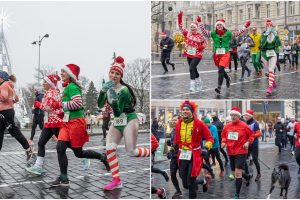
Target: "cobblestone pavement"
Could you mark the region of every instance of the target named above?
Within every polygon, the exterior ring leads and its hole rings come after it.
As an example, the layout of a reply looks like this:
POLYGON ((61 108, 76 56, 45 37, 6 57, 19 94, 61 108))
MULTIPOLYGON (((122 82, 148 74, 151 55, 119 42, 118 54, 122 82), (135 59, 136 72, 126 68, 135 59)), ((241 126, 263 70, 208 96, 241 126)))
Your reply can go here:
MULTIPOLYGON (((151 89, 152 99, 228 99, 300 99, 300 84, 298 80, 300 80, 300 67, 297 69, 291 69, 287 67, 284 68, 282 63, 281 66, 282 70, 276 72, 276 79, 278 86, 274 91, 272 95, 268 96, 266 93, 266 89, 268 85, 268 78, 264 75, 260 78, 254 77, 254 68, 252 64, 248 62, 248 66, 252 71, 252 75, 246 78, 247 72, 245 74, 245 81, 239 81, 241 74, 241 68, 239 63, 237 72, 229 73, 231 80, 231 87, 226 89, 225 80, 222 88, 221 95, 218 95, 214 90, 217 86, 217 78, 218 74, 217 69, 214 65, 212 59, 206 59, 208 58, 202 60, 198 66, 198 70, 204 86, 200 92, 189 92, 190 77, 189 72, 189 67, 185 59, 175 59, 176 67, 174 72, 169 65, 169 71, 167 74, 163 75, 164 70, 161 64, 157 60, 152 62, 151 69, 151 89)), ((263 69, 265 73, 268 69, 263 69)))
MULTIPOLYGON (((75 157, 71 151, 67 152, 69 163, 68 173, 70 181, 70 187, 64 188, 50 188, 49 182, 53 182, 59 174, 59 169, 55 146, 55 141, 51 139, 46 146, 46 152, 44 168, 45 172, 42 176, 31 175, 25 171, 26 161, 25 153, 21 146, 15 139, 8 135, 5 135, 3 147, 0 153, 0 198, 34 199, 37 198, 41 199, 46 198, 72 198, 83 199, 122 198, 126 199, 149 198, 150 193, 149 162, 149 157, 145 158, 131 158, 125 151, 123 141, 118 148, 118 152, 120 164, 120 171, 121 177, 124 183, 123 188, 108 192, 102 190, 103 186, 111 180, 111 174, 106 171, 103 164, 99 161, 95 160, 91 160, 91 165, 89 170, 83 171, 81 160, 75 157)), ((106 150, 101 135, 90 137, 90 141, 84 147, 84 149, 92 149, 102 153, 106 150)), ((139 133, 138 146, 142 146, 149 147, 149 132, 140 134, 139 133)), ((37 152, 37 144, 40 132, 39 130, 34 139, 34 146, 37 152)), ((23 131, 24 135, 29 139, 30 131, 23 131)))
MULTIPOLYGON (((247 187, 244 182, 241 189, 240 198, 244 199, 246 198, 251 199, 262 198, 266 199, 270 188, 271 178, 271 174, 273 169, 278 167, 279 163, 288 163, 292 179, 288 193, 288 198, 299 199, 300 197, 300 177, 297 173, 299 168, 294 158, 291 154, 289 145, 286 151, 285 149, 279 156, 278 153, 278 149, 274 143, 274 139, 271 139, 270 142, 264 143, 260 142, 260 147, 259 156, 262 176, 260 182, 255 182, 254 179, 256 175, 256 169, 254 164, 250 166, 250 170, 254 175, 250 182, 250 186, 247 187), (270 169, 267 168, 262 162, 263 161, 270 169)), ((209 187, 208 192, 204 193, 201 186, 197 193, 197 198, 204 199, 232 199, 233 195, 235 192, 235 182, 230 180, 228 177, 230 172, 230 168, 228 165, 225 171, 225 175, 222 179, 218 175, 220 171, 217 160, 216 162, 217 166, 213 168, 216 176, 212 183, 209 187)), ((167 182, 165 180, 160 174, 152 174, 152 185, 156 187, 164 187, 167 191, 168 198, 171 198, 174 193, 175 193, 175 189, 171 181, 167 182)), ((160 169, 165 170, 170 174, 169 167, 169 160, 165 160, 159 162, 155 164, 155 167, 160 169)), ((279 196, 280 190, 279 188, 275 188, 272 194, 271 199, 280 199, 283 198, 279 196)), ((182 198, 188 198, 188 190, 182 189, 183 194, 182 198)), ((180 187, 183 188, 178 174, 177 172, 177 176, 180 183, 180 187)), ((151 198, 157 198, 157 195, 153 194, 151 198)))

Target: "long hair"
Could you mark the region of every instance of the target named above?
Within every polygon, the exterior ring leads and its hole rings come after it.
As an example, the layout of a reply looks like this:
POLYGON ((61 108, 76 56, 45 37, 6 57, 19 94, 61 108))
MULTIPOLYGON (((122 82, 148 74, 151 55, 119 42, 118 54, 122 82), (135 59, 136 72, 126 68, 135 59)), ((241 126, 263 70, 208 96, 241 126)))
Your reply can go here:
POLYGON ((137 102, 136 97, 133 91, 133 90, 130 85, 126 84, 121 78, 120 82, 121 84, 127 87, 132 97, 133 102, 132 100, 132 106, 135 107, 137 102))

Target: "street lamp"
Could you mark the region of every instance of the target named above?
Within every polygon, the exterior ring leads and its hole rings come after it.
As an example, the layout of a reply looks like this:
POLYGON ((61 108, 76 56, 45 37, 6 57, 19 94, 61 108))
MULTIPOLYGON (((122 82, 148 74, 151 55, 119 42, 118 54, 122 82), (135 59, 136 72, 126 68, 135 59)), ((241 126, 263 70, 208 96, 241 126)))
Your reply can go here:
POLYGON ((42 38, 39 36, 39 40, 37 41, 33 41, 32 43, 33 45, 37 45, 39 46, 39 50, 38 63, 38 83, 40 86, 40 49, 42 41, 44 38, 48 38, 49 36, 49 34, 45 34, 42 38))

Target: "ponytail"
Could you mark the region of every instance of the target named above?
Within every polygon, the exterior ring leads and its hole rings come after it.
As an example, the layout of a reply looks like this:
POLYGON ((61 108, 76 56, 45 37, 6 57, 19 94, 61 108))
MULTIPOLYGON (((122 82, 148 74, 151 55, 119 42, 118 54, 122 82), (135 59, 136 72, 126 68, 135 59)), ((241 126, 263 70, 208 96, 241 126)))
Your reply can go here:
POLYGON ((121 84, 127 87, 132 97, 132 100, 134 101, 131 102, 133 107, 135 107, 137 102, 136 97, 133 91, 133 90, 130 85, 126 84, 121 78, 120 82, 121 84))

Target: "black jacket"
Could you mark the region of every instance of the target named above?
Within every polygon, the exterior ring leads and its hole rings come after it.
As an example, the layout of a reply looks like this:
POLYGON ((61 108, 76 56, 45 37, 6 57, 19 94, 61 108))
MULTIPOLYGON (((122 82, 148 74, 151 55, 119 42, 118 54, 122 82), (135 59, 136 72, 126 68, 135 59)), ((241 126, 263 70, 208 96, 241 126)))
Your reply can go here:
POLYGON ((162 51, 162 53, 170 53, 172 50, 174 46, 174 42, 171 38, 167 37, 163 39, 162 39, 160 43, 160 48, 162 51), (167 45, 167 48, 165 49, 164 50, 164 45, 167 45))
POLYGON ((281 122, 277 122, 274 126, 276 138, 278 136, 283 136, 284 130, 284 126, 281 122))
POLYGON ((220 121, 218 117, 213 117, 213 121, 212 124, 216 126, 218 133, 219 137, 220 136, 224 126, 222 122, 220 121))
MULTIPOLYGON (((38 108, 34 108, 32 111, 32 114, 44 115, 44 111, 38 108)), ((36 96, 35 101, 43 102, 42 101, 42 100, 44 96, 45 95, 41 93, 37 93, 36 96)))

